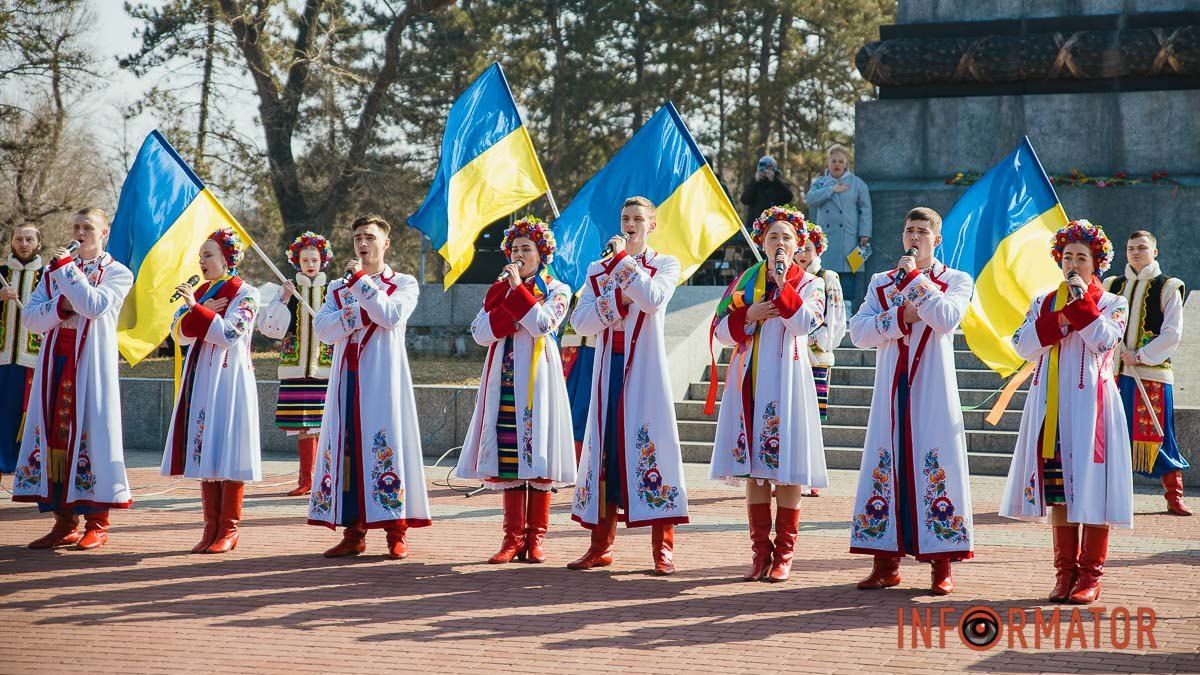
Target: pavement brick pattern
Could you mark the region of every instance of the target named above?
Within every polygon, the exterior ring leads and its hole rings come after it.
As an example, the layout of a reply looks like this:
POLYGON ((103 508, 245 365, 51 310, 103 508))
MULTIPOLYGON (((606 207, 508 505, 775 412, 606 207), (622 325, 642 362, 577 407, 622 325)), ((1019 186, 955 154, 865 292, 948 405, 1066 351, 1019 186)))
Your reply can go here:
MULTIPOLYGON (((277 475, 247 490, 241 542, 232 555, 189 555, 200 531, 198 483, 161 478, 150 455, 131 461, 136 508, 113 514, 109 545, 97 551, 28 551, 24 545, 47 530, 51 521, 28 506, 3 502, 0 513, 0 673, 135 673, 479 672, 799 672, 803 673, 972 671, 1051 672, 1200 672, 1200 519, 1165 516, 1161 496, 1138 488, 1136 529, 1114 532, 1101 607, 1154 608, 1156 648, 1113 648, 1106 623, 1097 646, 1091 615, 1070 649, 1009 649, 1005 638, 987 652, 966 648, 952 626, 967 607, 985 604, 1000 611, 1054 607, 1041 600, 1052 586, 1049 528, 1000 519, 996 514, 1002 478, 974 477, 977 559, 955 566, 957 592, 945 599, 928 595, 929 568, 906 560, 900 588, 862 593, 852 585, 869 570, 870 559, 846 553, 855 472, 833 471, 831 488, 803 502, 799 545, 791 582, 779 584, 741 582, 750 555, 740 488, 705 480, 706 466, 687 465, 693 522, 677 531, 675 577, 650 577, 649 529, 619 530, 613 567, 577 573, 563 568, 587 546, 587 533, 569 520, 569 490, 554 496, 547 564, 486 565, 501 540, 499 497, 488 493, 468 499, 444 486, 445 468, 429 470, 434 527, 410 531, 411 558, 395 563, 384 558, 383 532, 372 531, 364 556, 327 562, 320 555, 339 535, 304 523, 305 501, 284 496, 293 462, 267 461, 263 472, 277 475), (943 649, 933 628, 932 649, 897 647, 897 611, 954 609, 943 649)), ((1070 623, 1064 614, 1060 627, 1065 640, 1070 623)))

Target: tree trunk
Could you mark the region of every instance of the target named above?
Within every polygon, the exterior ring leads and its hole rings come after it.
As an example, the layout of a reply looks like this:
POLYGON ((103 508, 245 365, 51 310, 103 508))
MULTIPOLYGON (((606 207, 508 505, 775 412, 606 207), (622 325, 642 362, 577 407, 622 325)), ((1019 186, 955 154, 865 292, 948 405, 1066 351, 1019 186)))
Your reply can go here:
POLYGON ((199 115, 196 152, 193 163, 199 173, 204 175, 205 157, 205 150, 209 112, 209 102, 211 89, 215 40, 216 21, 213 6, 209 4, 205 8, 206 30, 205 45, 200 96, 199 115))

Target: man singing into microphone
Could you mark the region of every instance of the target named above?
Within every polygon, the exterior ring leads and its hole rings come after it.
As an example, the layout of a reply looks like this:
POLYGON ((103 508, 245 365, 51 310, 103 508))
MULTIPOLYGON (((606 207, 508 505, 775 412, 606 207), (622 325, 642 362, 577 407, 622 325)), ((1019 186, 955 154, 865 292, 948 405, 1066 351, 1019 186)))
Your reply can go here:
POLYGON ((357 218, 351 225, 355 255, 345 266, 346 276, 331 283, 313 326, 318 340, 334 345, 333 363, 321 428, 315 477, 319 480, 310 494, 309 525, 344 526, 342 541, 325 552, 326 557, 354 556, 365 551, 367 529, 385 530, 389 559, 407 558, 406 529, 431 525, 428 497, 425 487, 417 412, 405 344, 406 324, 417 304, 419 288, 415 277, 393 272, 383 258, 390 245, 390 225, 380 216, 369 215, 357 218))
POLYGON ((0 474, 12 474, 15 468, 19 443, 18 433, 26 405, 26 396, 41 343, 41 336, 22 326, 21 316, 41 276, 43 263, 40 253, 42 246, 40 231, 33 223, 14 227, 10 239, 10 252, 6 262, 0 266, 0 278, 4 283, 0 285, 0 397, 5 403, 0 409, 0 474))
POLYGON ((55 524, 48 534, 29 544, 30 548, 49 548, 74 544, 81 549, 91 549, 106 544, 109 508, 128 508, 132 503, 124 462, 117 356, 117 320, 125 298, 133 283, 133 274, 103 250, 110 226, 103 210, 88 207, 75 214, 72 231, 73 246, 56 249, 23 314, 22 323, 29 330, 43 335, 42 348, 34 372, 27 416, 13 484, 14 502, 38 502, 40 511, 54 511, 55 524), (82 536, 77 529, 79 515, 85 516, 86 528, 82 536))
POLYGON ((931 591, 935 596, 952 593, 951 562, 972 558, 973 529, 965 433, 955 369, 953 338, 969 304, 973 284, 968 274, 949 268, 932 256, 941 239, 941 216, 933 210, 919 206, 905 216, 902 244, 908 250, 894 270, 873 275, 862 304, 849 323, 852 341, 858 348, 877 348, 874 390, 852 522, 851 552, 875 556, 871 574, 857 584, 859 589, 882 589, 900 584, 899 561, 905 554, 932 565, 931 591))
POLYGON ((590 264, 581 298, 570 320, 580 336, 598 336, 591 388, 592 395, 571 516, 591 531, 591 546, 583 556, 567 566, 572 569, 586 569, 610 565, 617 521, 622 519, 629 527, 651 526, 654 574, 666 575, 674 573, 673 556, 674 524, 688 522, 681 453, 667 368, 664 334, 665 309, 675 290, 681 267, 676 259, 650 249, 646 240, 656 227, 655 205, 642 196, 626 199, 621 212, 621 233, 609 241, 613 256, 590 264))

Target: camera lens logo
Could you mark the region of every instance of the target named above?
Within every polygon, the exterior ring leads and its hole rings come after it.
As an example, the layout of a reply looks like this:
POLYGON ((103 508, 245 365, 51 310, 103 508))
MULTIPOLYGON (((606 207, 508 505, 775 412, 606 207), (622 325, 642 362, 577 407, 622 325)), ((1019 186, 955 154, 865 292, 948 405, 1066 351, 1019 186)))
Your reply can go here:
POLYGON ((965 610, 959 623, 959 632, 964 644, 972 650, 985 651, 991 648, 999 641, 1001 633, 1000 626, 1000 617, 992 608, 984 606, 974 606, 965 610))

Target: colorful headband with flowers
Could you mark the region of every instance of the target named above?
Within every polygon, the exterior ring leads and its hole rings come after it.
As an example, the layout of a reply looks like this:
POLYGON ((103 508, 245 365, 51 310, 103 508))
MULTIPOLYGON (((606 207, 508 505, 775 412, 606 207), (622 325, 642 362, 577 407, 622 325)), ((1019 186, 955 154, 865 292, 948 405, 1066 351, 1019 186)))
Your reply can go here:
POLYGON ((752 240, 761 247, 766 231, 772 223, 780 221, 790 223, 795 231, 797 238, 801 240, 806 236, 807 223, 803 213, 796 207, 790 205, 774 206, 767 209, 752 223, 752 240))
POLYGON ((306 248, 313 248, 320 254, 320 269, 324 270, 332 260, 333 256, 331 246, 328 240, 324 237, 311 231, 306 231, 296 238, 288 248, 288 260, 296 270, 300 270, 299 258, 300 252, 306 248))
POLYGON ((534 216, 527 216, 518 220, 505 230, 501 248, 506 259, 511 259, 512 242, 517 238, 529 238, 537 248, 542 264, 549 264, 553 262, 556 246, 556 242, 553 234, 545 222, 534 216))
POLYGON ((221 251, 227 266, 231 270, 235 269, 244 257, 245 247, 241 239, 233 229, 225 227, 217 229, 209 235, 208 239, 216 242, 221 251))
POLYGON ((1051 254, 1056 263, 1061 265, 1065 247, 1071 243, 1086 243, 1090 248, 1095 264, 1096 272, 1102 274, 1109 269, 1113 256, 1113 245, 1101 227, 1095 225, 1084 219, 1071 221, 1056 232, 1051 242, 1052 246, 1051 254))
POLYGON ((815 248, 816 255, 820 256, 827 249, 828 243, 828 238, 821 227, 814 222, 808 221, 806 225, 806 236, 808 240, 812 242, 815 248))

